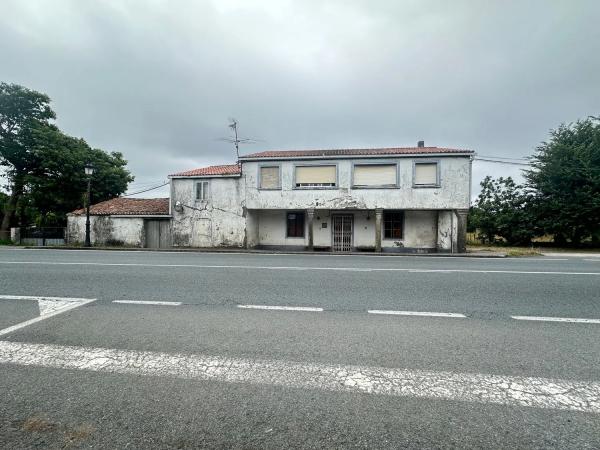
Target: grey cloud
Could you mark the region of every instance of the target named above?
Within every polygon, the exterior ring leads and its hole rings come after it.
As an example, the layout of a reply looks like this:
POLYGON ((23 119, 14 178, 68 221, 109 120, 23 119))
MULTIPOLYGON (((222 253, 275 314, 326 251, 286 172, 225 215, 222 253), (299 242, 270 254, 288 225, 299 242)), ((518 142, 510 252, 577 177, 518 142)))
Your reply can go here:
MULTIPOLYGON (((211 2, 157 1, 10 1, 4 2, 0 25, 1 80, 23 84, 51 95, 61 128, 99 147, 124 152, 140 184, 163 179, 171 171, 233 160, 233 148, 217 139, 227 134, 227 118, 234 115, 240 121, 242 134, 264 140, 246 149, 414 145, 420 138, 433 145, 472 148, 485 155, 522 156, 530 153, 553 126, 599 112, 600 86, 596 78, 600 70, 600 27, 596 25, 600 4, 595 0, 574 2, 384 1, 289 1, 239 2, 224 0, 211 2)), ((486 174, 518 175, 519 167, 474 163, 475 184, 486 174)))

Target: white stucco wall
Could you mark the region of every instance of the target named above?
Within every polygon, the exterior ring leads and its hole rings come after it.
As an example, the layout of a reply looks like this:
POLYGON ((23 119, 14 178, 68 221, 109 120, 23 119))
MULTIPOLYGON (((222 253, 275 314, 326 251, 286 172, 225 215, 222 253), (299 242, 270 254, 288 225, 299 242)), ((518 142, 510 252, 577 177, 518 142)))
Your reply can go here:
MULTIPOLYGON (((354 227, 353 232, 353 247, 361 249, 375 249, 375 215, 373 211, 341 211, 315 210, 313 222, 313 241, 315 247, 330 247, 332 242, 331 214, 352 214, 354 227), (327 228, 323 228, 324 222, 327 228)), ((384 239, 382 230, 382 248, 401 250, 403 248, 418 249, 436 249, 438 245, 437 211, 405 211, 404 228, 404 236, 401 240, 384 239)), ((258 245, 267 246, 286 246, 305 247, 308 243, 307 221, 305 223, 305 229, 304 238, 292 238, 286 237, 286 211, 280 210, 269 210, 265 211, 253 211, 258 218, 258 245)), ((450 226, 450 221, 446 224, 442 223, 442 227, 450 226)), ((450 237, 450 229, 446 229, 446 234, 450 237)), ((444 214, 452 214, 444 211, 444 214)), ((448 240, 448 250, 450 249, 448 240)))
POLYGON ((469 207, 470 197, 470 157, 440 156, 429 158, 406 157, 402 158, 388 158, 377 161, 399 164, 399 187, 383 189, 351 189, 353 165, 368 162, 372 163, 374 159, 299 161, 285 161, 243 162, 242 169, 246 192, 246 206, 250 209, 344 209, 348 208, 365 209, 383 208, 388 209, 465 209, 469 207), (334 189, 293 189, 295 164, 308 164, 337 164, 338 187, 334 189), (413 187, 413 161, 438 161, 440 173, 440 188, 413 187), (260 165, 281 165, 281 190, 258 190, 258 173, 260 165))
POLYGON ((209 178, 209 197, 207 201, 197 201, 195 197, 195 185, 201 179, 193 178, 175 178, 171 180, 172 242, 175 247, 241 247, 245 245, 245 234, 246 222, 243 195, 243 185, 238 177, 229 177, 225 178, 209 178), (179 212, 175 206, 179 201, 183 206, 179 212))
MULTIPOLYGON (((144 241, 144 219, 139 217, 122 217, 100 216, 90 216, 90 238, 93 245, 123 245, 141 247, 144 241)), ((67 239, 70 244, 85 242, 85 230, 86 216, 68 216, 67 223, 67 239)))
POLYGON ((308 231, 303 238, 286 237, 286 211, 314 209, 313 241, 315 247, 331 247, 331 215, 337 212, 354 214, 354 247, 375 248, 375 208, 405 210, 404 237, 400 241, 382 239, 382 248, 406 248, 451 250, 456 236, 456 223, 450 210, 469 208, 470 162, 469 156, 438 156, 429 158, 409 157, 386 158, 376 161, 380 163, 394 162, 399 166, 398 187, 387 189, 351 189, 353 164, 370 162, 374 159, 339 159, 310 161, 317 164, 337 164, 338 186, 334 189, 293 189, 295 163, 305 165, 306 161, 279 161, 243 162, 241 177, 171 178, 172 241, 174 246, 191 247, 295 246, 304 247, 308 245, 308 231), (440 186, 433 188, 413 188, 413 162, 418 161, 438 161, 440 173, 440 186), (281 168, 281 190, 258 190, 258 168, 264 164, 279 164, 281 168), (210 181, 208 201, 195 200, 196 184, 201 181, 210 181), (174 207, 178 201, 182 204, 181 208, 174 207))

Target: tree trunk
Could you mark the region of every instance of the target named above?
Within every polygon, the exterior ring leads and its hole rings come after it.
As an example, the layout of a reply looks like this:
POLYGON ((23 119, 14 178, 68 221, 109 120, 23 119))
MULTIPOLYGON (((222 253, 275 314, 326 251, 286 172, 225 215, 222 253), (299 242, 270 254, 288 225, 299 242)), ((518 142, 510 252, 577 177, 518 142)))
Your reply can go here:
POLYGON ((0 226, 0 233, 4 235, 9 233, 11 224, 19 201, 22 195, 22 191, 23 187, 21 181, 17 177, 14 183, 13 188, 8 201, 5 206, 4 212, 4 216, 2 222, 0 226))

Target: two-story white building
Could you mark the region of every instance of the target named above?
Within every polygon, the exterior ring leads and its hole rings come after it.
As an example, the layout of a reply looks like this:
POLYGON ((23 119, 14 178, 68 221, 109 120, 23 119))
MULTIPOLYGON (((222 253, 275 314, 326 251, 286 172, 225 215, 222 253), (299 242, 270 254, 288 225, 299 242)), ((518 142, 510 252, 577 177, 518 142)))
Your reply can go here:
POLYGON ((395 148, 281 151, 268 151, 241 156, 238 164, 200 168, 170 175, 171 244, 176 247, 239 247, 272 249, 350 251, 465 252, 466 220, 470 199, 472 151, 424 146, 420 142, 418 147, 395 148))
MULTIPOLYGON (((123 245, 147 247, 224 247, 328 251, 465 252, 466 220, 470 198, 472 151, 424 146, 421 141, 417 147, 397 148, 279 151, 266 151, 240 157, 238 164, 199 168, 170 175, 170 199, 115 199, 92 206, 91 240, 96 245, 123 245)), ((68 219, 68 239, 71 243, 84 241, 85 217, 82 210, 72 212, 68 219)))

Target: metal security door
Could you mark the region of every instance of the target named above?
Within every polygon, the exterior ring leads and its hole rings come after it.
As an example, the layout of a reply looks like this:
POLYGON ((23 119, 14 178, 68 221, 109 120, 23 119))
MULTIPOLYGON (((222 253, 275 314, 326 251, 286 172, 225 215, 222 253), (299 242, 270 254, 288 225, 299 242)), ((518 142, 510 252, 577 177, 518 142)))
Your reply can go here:
POLYGON ((171 245, 171 235, 170 222, 167 220, 145 220, 145 248, 169 248, 171 245))
POLYGON ((348 252, 352 250, 353 224, 353 215, 332 215, 332 250, 335 252, 348 252))

